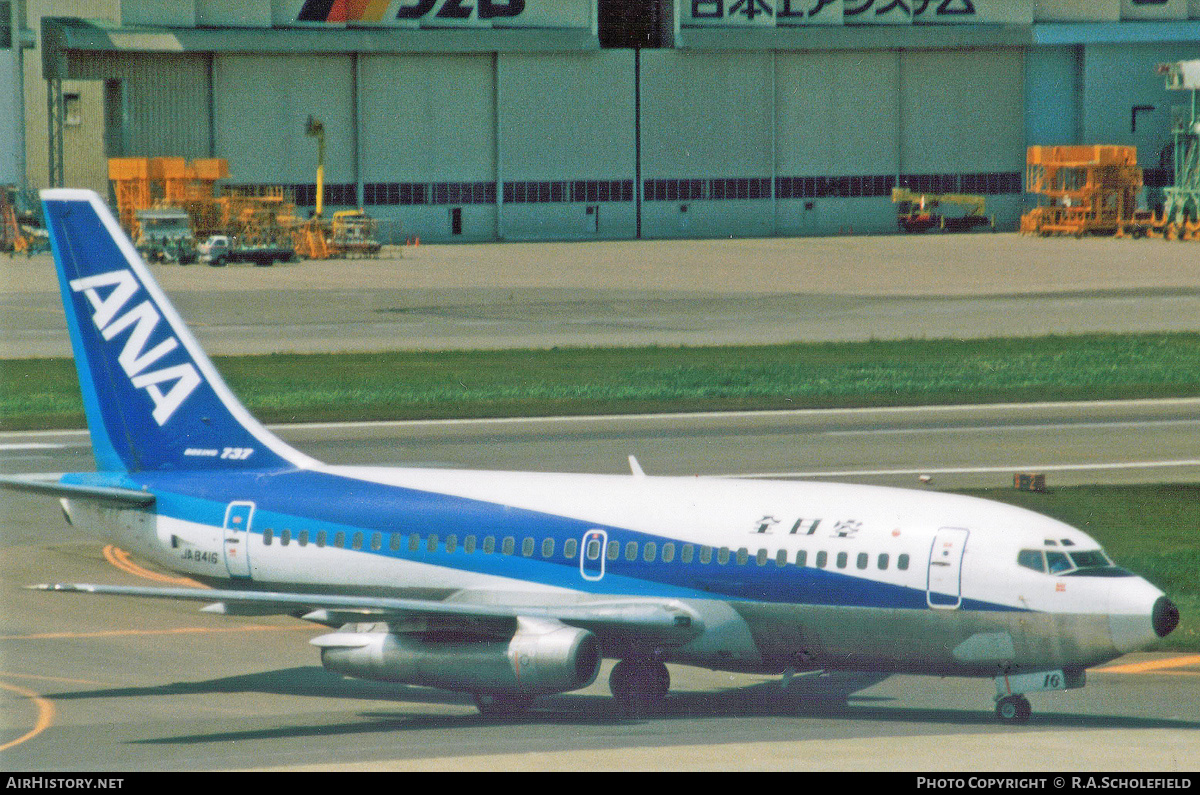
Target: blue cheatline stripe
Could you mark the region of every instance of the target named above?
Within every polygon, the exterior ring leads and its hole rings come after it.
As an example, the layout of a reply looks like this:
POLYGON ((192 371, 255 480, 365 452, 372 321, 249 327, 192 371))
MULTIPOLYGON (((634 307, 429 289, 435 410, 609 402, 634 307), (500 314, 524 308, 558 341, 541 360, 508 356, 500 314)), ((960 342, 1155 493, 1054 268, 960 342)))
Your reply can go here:
MULTIPOLYGON (((784 603, 890 608, 927 609, 926 591, 877 581, 833 570, 775 564, 699 563, 684 564, 679 557, 684 542, 677 539, 473 499, 369 482, 321 472, 294 471, 258 473, 227 473, 216 479, 209 473, 149 473, 137 479, 156 493, 161 515, 220 527, 228 503, 242 500, 255 502, 254 534, 271 527, 276 537, 286 527, 294 540, 305 529, 313 545, 318 531, 326 531, 326 545, 332 547, 337 533, 343 533, 347 551, 361 533, 361 553, 595 593, 673 598, 716 598, 784 603), (569 559, 562 555, 567 540, 581 541, 588 530, 603 529, 622 548, 618 559, 605 561, 606 574, 599 582, 586 581, 580 574, 578 552, 569 559), (670 563, 648 562, 641 556, 647 542, 676 544, 676 560, 670 563), (628 542, 638 542, 638 559, 626 561, 623 550, 628 542), (481 543, 487 535, 496 538, 496 553, 484 554, 481 543), (477 551, 468 554, 462 546, 466 536, 476 536, 477 551), (540 556, 544 539, 554 540, 554 551, 550 558, 540 556), (514 538, 514 555, 501 554, 501 544, 508 537, 514 538), (522 543, 533 538, 533 555, 522 555, 522 543), (446 552, 446 538, 456 536, 456 550, 446 552), (419 535, 418 550, 409 550, 410 535, 419 535), (401 536, 398 551, 390 548, 393 534, 401 536), (431 533, 439 537, 433 552, 427 546, 431 533), (372 535, 380 533, 380 549, 372 549, 372 535)), ((962 610, 1016 610, 1020 609, 964 598, 962 610)))

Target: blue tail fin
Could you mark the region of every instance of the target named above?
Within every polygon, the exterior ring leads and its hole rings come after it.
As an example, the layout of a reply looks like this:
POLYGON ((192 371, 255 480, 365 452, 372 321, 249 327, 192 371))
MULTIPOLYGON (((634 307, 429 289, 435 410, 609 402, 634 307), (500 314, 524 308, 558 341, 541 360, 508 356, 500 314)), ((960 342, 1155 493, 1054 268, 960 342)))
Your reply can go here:
POLYGON ((97 466, 101 471, 196 470, 306 468, 318 463, 279 440, 252 417, 229 390, 162 291, 103 201, 92 191, 59 189, 41 192, 97 466))

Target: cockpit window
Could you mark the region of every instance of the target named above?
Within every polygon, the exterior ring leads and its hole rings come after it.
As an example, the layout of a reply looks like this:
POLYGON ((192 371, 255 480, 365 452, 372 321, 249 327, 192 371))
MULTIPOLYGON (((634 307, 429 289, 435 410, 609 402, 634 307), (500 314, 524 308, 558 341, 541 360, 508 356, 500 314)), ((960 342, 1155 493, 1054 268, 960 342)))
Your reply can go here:
POLYGON ((1070 553, 1070 557, 1077 568, 1067 574, 1071 576, 1100 577, 1121 577, 1134 576, 1131 572, 1114 564, 1102 550, 1093 550, 1085 552, 1070 553))
POLYGON ((1113 565, 1106 555, 1100 550, 1093 550, 1084 552, 1075 552, 1069 553, 1072 563, 1078 568, 1104 567, 1113 565))
POLYGON ((1076 552, 1047 551, 1027 549, 1018 552, 1017 565, 1039 572, 1065 576, 1100 577, 1116 577, 1133 576, 1130 572, 1113 564, 1106 554, 1099 549, 1076 552))
POLYGON ((1038 572, 1045 572, 1045 566, 1042 552, 1039 550, 1020 550, 1017 561, 1020 566, 1028 568, 1038 572))
POLYGON ((1047 552, 1046 555, 1047 562, 1050 573, 1057 574, 1070 570, 1072 566, 1066 554, 1058 552, 1047 552))

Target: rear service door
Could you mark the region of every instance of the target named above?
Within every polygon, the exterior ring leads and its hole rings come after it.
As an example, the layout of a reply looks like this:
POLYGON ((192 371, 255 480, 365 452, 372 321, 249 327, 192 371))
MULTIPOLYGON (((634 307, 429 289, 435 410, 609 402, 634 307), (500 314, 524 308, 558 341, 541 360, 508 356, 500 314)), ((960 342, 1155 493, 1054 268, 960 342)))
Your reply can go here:
POLYGON ((224 524, 224 558, 231 577, 250 577, 249 556, 249 537, 255 504, 251 502, 231 502, 227 508, 224 524))
POLYGON ((961 572, 962 560, 969 531, 961 528, 941 528, 936 534, 931 550, 928 569, 927 592, 927 602, 930 607, 948 609, 958 608, 961 603, 961 572))

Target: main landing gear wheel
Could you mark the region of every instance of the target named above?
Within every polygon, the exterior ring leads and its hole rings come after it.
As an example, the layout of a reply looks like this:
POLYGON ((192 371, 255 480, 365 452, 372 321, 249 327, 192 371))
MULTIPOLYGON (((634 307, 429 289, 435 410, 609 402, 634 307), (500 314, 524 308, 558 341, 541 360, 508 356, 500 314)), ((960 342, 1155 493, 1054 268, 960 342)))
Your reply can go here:
POLYGON ((474 699, 479 712, 486 716, 496 716, 517 715, 525 713, 531 708, 534 697, 530 695, 518 694, 476 693, 474 699))
POLYGON ((1022 695, 1009 695, 997 701, 996 708, 996 716, 1001 722, 1012 724, 1025 724, 1031 716, 1031 706, 1028 700, 1022 695))
POLYGON ((623 713, 634 716, 647 714, 659 710, 670 688, 670 675, 664 663, 648 660, 622 660, 615 665, 610 675, 609 682, 610 689, 623 713))

